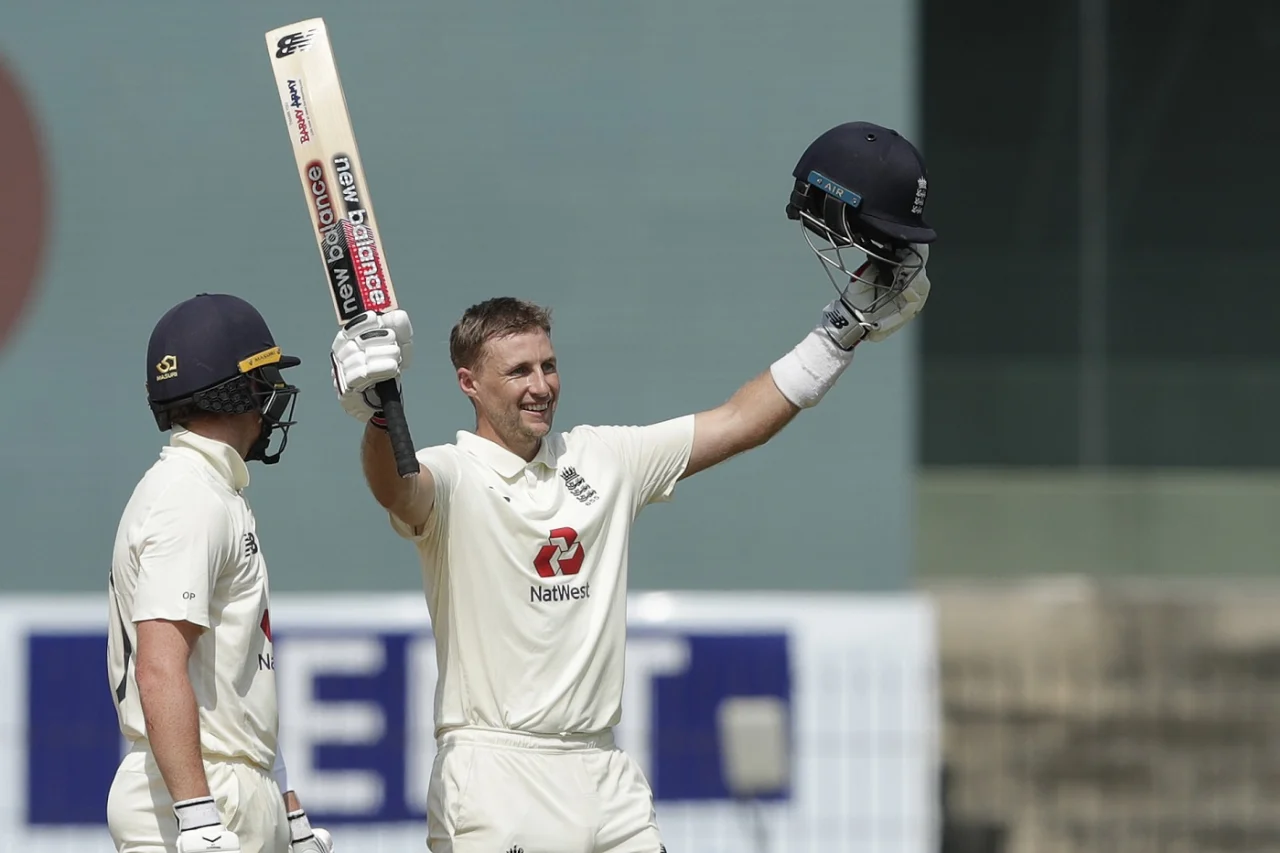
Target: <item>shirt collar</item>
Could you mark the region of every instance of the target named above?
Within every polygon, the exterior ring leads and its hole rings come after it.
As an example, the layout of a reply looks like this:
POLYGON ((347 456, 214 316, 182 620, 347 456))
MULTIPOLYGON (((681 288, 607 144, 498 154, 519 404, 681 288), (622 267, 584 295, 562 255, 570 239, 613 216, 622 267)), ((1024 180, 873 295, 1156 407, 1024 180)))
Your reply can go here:
POLYGON ((246 463, 237 451, 226 443, 200 435, 184 428, 175 427, 170 439, 170 446, 194 451, 212 468, 218 479, 237 492, 242 490, 248 485, 250 477, 246 463))
POLYGON ((559 456, 563 453, 561 436, 556 433, 549 434, 541 442, 538 451, 533 459, 527 463, 523 458, 490 440, 468 431, 460 430, 457 434, 457 447, 469 453, 507 479, 515 477, 524 469, 539 465, 552 469, 557 468, 559 456))

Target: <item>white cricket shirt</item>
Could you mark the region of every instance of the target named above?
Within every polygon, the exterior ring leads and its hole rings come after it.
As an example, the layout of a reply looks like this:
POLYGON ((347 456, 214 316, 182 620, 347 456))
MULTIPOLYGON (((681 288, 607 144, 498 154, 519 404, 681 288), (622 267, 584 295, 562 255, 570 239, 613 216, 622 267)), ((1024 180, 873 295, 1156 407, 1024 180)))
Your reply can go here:
POLYGON ((179 428, 135 488, 120 520, 115 541, 109 588, 108 673, 121 731, 131 743, 147 738, 135 675, 138 621, 156 618, 192 622, 208 629, 198 639, 189 662, 189 675, 198 707, 202 751, 208 757, 241 758, 271 770, 277 749, 277 706, 267 573, 252 511, 241 493, 250 479, 244 460, 230 446, 179 428))
POLYGON ((540 733, 586 733, 613 727, 620 719, 626 631, 628 549, 633 520, 648 503, 669 500, 692 449, 694 419, 690 415, 646 426, 582 426, 548 435, 530 463, 474 433, 458 431, 456 443, 428 447, 417 454, 435 481, 435 506, 424 528, 414 532, 392 515, 392 528, 417 545, 436 646, 438 677, 435 707, 435 732, 462 725, 540 733))

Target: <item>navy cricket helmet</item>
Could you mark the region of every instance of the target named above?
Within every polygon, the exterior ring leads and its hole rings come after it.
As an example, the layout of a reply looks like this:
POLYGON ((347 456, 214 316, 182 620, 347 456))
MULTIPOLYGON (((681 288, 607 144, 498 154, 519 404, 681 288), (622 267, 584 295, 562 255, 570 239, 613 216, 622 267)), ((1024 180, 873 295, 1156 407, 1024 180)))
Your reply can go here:
POLYGON ((928 190, 928 173, 923 157, 912 143, 895 130, 867 122, 847 122, 831 128, 815 139, 806 149, 793 170, 794 183, 786 209, 787 218, 801 222, 807 243, 823 262, 838 291, 844 286, 832 274, 832 267, 850 280, 868 281, 861 276, 867 264, 846 263, 842 250, 857 250, 882 271, 878 281, 894 283, 891 288, 876 284, 881 293, 870 310, 874 310, 904 290, 927 261, 927 246, 936 239, 936 231, 923 219, 928 190))
POLYGON ((162 316, 153 329, 147 348, 146 383, 148 402, 160 430, 167 431, 182 417, 199 412, 232 415, 255 411, 263 417, 263 431, 247 457, 272 464, 283 451, 298 388, 285 382, 280 370, 301 364, 299 357, 283 355, 261 314, 250 303, 234 295, 201 293, 172 307, 162 316), (265 453, 272 432, 278 430, 282 438, 277 452, 269 456, 265 453))

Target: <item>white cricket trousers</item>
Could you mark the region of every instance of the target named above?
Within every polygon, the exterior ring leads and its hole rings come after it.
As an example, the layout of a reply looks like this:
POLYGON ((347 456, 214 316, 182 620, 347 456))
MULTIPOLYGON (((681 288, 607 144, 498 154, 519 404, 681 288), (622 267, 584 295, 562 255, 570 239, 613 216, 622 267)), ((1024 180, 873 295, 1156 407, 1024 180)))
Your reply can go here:
MULTIPOLYGON (((138 743, 123 757, 109 791, 107 802, 108 827, 118 853, 175 853, 178 829, 172 807, 173 803, 154 758, 145 743, 138 743)), ((205 758, 204 764, 211 793, 226 827, 239 836, 243 853, 288 853, 291 839, 282 794, 271 774, 251 763, 205 758)))
POLYGON ((427 845, 431 853, 504 853, 513 849, 529 853, 664 853, 656 822, 651 787, 638 765, 614 744, 612 734, 552 736, 460 727, 441 734, 429 784, 427 845))

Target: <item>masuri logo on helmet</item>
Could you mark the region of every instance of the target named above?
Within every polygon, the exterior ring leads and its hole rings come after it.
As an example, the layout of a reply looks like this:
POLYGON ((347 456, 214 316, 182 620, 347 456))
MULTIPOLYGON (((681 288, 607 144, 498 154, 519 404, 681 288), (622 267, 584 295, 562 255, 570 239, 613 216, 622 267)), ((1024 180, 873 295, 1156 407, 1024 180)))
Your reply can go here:
POLYGON ((234 295, 201 293, 174 306, 161 317, 151 333, 147 353, 147 365, 155 365, 156 373, 147 383, 148 404, 162 433, 174 427, 175 418, 192 411, 232 415, 255 411, 262 415, 263 431, 247 458, 273 464, 284 450, 298 388, 285 382, 280 370, 301 364, 299 357, 283 355, 261 314, 248 302, 234 295), (274 454, 266 453, 271 434, 278 431, 282 442, 274 454), (179 374, 178 363, 185 365, 179 374))

